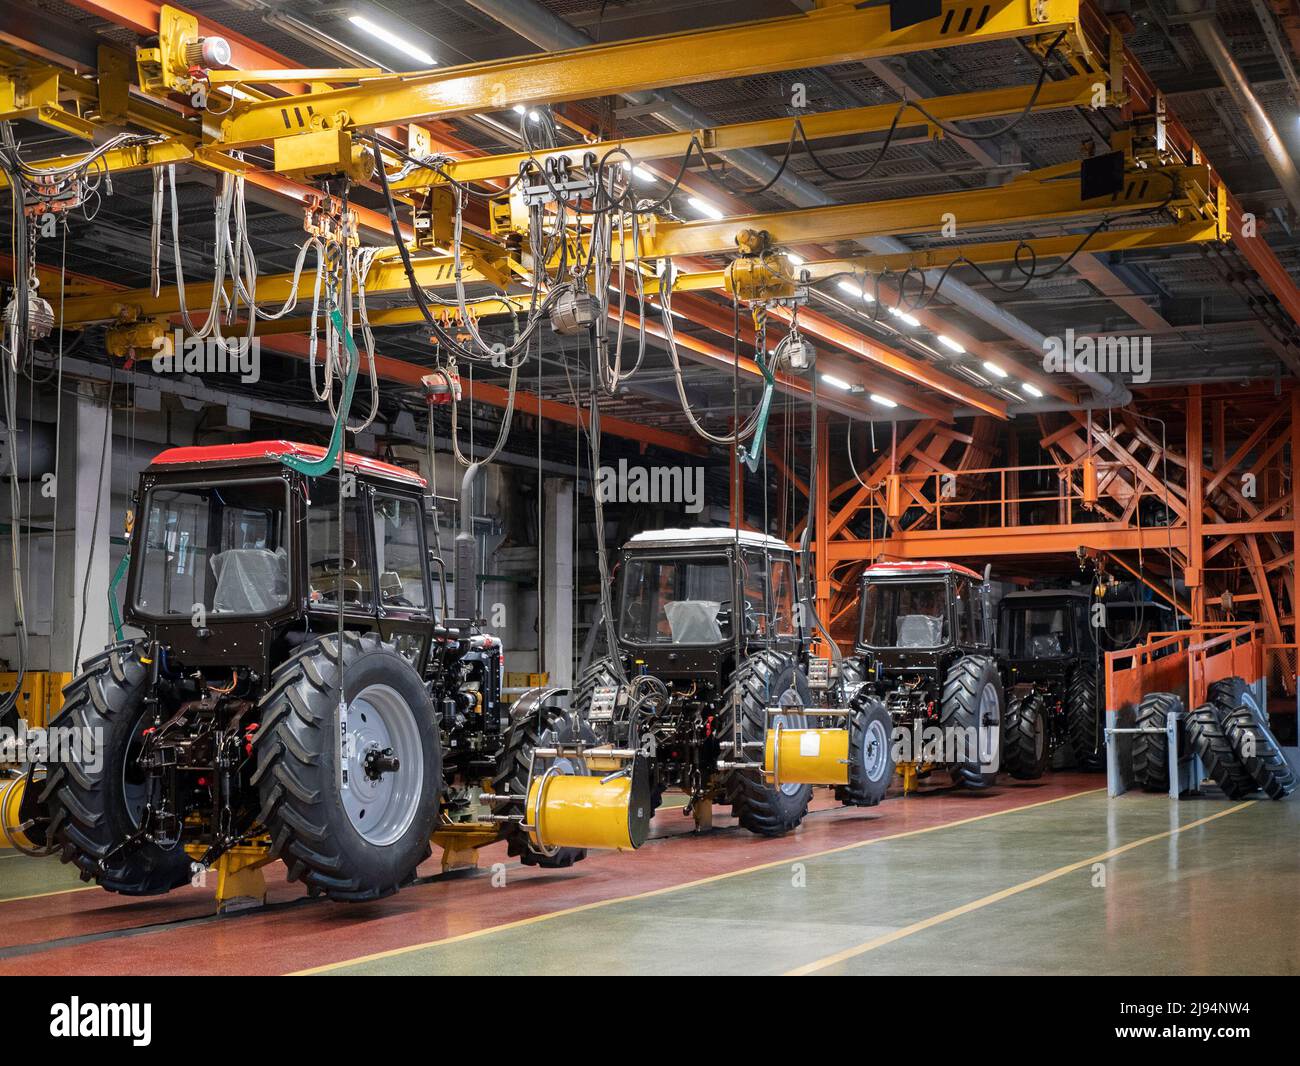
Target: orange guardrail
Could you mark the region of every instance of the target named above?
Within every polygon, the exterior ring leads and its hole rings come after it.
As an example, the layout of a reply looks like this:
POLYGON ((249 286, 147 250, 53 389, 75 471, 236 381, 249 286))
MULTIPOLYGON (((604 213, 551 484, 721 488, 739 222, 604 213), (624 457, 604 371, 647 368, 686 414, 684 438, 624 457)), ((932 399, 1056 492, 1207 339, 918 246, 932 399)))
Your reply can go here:
POLYGON ((1168 633, 1152 633, 1144 644, 1105 654, 1105 699, 1108 712, 1136 706, 1144 696, 1154 692, 1171 692, 1177 694, 1188 709, 1203 704, 1209 686, 1215 681, 1236 675, 1252 685, 1263 676, 1264 664, 1263 626, 1259 623, 1204 625, 1193 629, 1168 633))

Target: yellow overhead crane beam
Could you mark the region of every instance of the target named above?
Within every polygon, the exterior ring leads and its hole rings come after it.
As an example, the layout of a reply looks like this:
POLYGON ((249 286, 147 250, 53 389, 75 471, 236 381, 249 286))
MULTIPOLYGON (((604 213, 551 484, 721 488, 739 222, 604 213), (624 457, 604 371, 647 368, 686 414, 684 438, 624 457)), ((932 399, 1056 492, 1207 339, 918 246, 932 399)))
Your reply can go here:
MULTIPOLYGON (((1216 219, 1199 220, 1175 225, 1101 231, 1091 236, 1082 249, 1083 235, 1075 234, 1019 240, 965 243, 891 254, 865 255, 805 261, 793 273, 814 282, 838 275, 854 274, 860 276, 890 274, 898 275, 908 271, 942 270, 959 259, 982 265, 1015 261, 1038 262, 1066 258, 1080 249, 1090 254, 1148 249, 1223 240, 1225 235, 1222 223, 1216 219)), ((726 283, 726 269, 680 273, 674 276, 673 290, 684 292, 723 289, 726 283)), ((865 291, 870 296, 875 294, 869 277, 865 291)))
MULTIPOLYGON (((430 168, 418 168, 391 183, 393 190, 407 190, 445 183, 447 179, 467 183, 512 178, 527 161, 542 164, 557 157, 579 166, 588 154, 600 159, 614 150, 633 161, 684 158, 694 139, 708 152, 718 153, 789 142, 797 121, 808 141, 888 131, 899 112, 899 102, 879 105, 814 113, 794 118, 767 119, 701 129, 574 145, 556 149, 505 153, 448 162, 441 166, 446 177, 430 168)), ((1045 82, 1035 99, 1032 84, 919 100, 917 104, 944 124, 1017 115, 1033 104, 1034 112, 1093 106, 1104 83, 1097 75, 1080 75, 1056 82, 1045 82)), ((939 129, 914 106, 907 106, 899 127, 925 125, 941 136, 939 129)))
MULTIPOLYGON (((63 302, 63 323, 70 327, 100 322, 131 322, 174 315, 181 311, 177 286, 163 287, 156 297, 148 288, 69 296, 63 302)), ((402 263, 394 247, 380 252, 366 279, 367 295, 407 292, 409 287, 402 263)), ((449 256, 412 258, 417 282, 424 288, 448 287, 454 284, 454 259, 449 256)), ((508 282, 508 264, 504 261, 495 264, 468 254, 462 257, 463 277, 467 285, 487 283, 502 287, 508 282)), ((292 290, 293 274, 287 273, 258 277, 256 295, 258 304, 282 305, 292 290)), ((192 314, 207 309, 211 304, 212 282, 190 282, 186 286, 186 302, 192 314)), ((297 288, 298 301, 310 304, 315 286, 314 265, 307 265, 304 269, 297 288)), ((47 294, 58 315, 57 290, 47 294)), ((228 284, 224 287, 229 296, 232 287, 228 284)), ((261 323, 259 333, 267 326, 261 323)))
POLYGON ((1078 181, 1067 180, 1048 182, 1017 181, 1012 185, 954 193, 757 214, 716 220, 670 221, 651 217, 642 222, 638 249, 630 232, 614 243, 615 255, 647 259, 729 253, 737 249, 738 235, 746 231, 766 234, 766 243, 782 247, 875 237, 930 233, 938 236, 949 214, 962 230, 1019 222, 1049 221, 1133 213, 1168 208, 1182 215, 1182 222, 1215 217, 1211 196, 1209 167, 1199 165, 1129 169, 1121 192, 1084 201, 1080 197, 1078 181))
POLYGON ((328 131, 360 131, 388 125, 503 109, 514 105, 545 104, 787 70, 832 65, 917 51, 1012 38, 1066 35, 1061 48, 1080 56, 1089 52, 1079 22, 1080 0, 945 0, 939 17, 899 30, 891 30, 889 6, 827 8, 801 15, 417 73, 368 80, 356 86, 253 102, 238 101, 209 134, 210 142, 227 150, 328 131))

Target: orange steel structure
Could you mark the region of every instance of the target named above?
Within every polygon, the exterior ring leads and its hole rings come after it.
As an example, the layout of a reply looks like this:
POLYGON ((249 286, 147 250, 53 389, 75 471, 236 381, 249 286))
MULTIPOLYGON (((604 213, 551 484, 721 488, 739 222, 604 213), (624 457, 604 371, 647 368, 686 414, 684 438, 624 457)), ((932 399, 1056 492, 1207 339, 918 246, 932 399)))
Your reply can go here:
POLYGON ((1300 450, 1300 387, 1236 389, 1231 397, 1194 385, 1143 392, 1132 407, 1111 412, 1072 411, 1039 417, 1034 441, 1044 461, 1026 465, 1013 462, 1024 441, 1014 427, 977 417, 953 428, 931 420, 917 422, 871 456, 866 468, 832 486, 829 473, 843 449, 828 446, 844 429, 821 426, 817 522, 819 607, 838 641, 850 643, 856 618, 856 577, 876 559, 944 558, 993 563, 1002 576, 1079 575, 1078 564, 1087 560, 1102 573, 1137 579, 1200 627, 1257 622, 1271 680, 1287 692, 1296 690, 1296 605, 1300 600, 1295 558, 1300 516, 1292 465, 1300 450))

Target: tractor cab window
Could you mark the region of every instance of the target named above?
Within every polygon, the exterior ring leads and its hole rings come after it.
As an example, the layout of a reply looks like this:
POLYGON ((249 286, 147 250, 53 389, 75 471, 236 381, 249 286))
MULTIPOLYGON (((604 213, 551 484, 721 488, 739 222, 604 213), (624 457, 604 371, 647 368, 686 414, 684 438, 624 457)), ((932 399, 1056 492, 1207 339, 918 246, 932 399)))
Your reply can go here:
POLYGON ((731 622, 734 593, 732 570, 727 559, 721 556, 672 559, 631 558, 625 561, 620 609, 620 632, 623 639, 636 644, 704 645, 721 643, 732 638, 731 622))
POLYGON ((289 572, 285 528, 287 488, 279 479, 203 487, 156 487, 149 492, 144 505, 145 528, 136 598, 136 606, 145 616, 194 616, 198 607, 208 616, 265 614, 286 606, 289 599, 289 572))
POLYGON ((745 636, 763 639, 772 636, 772 626, 769 611, 769 568, 771 564, 771 554, 760 551, 746 550, 742 553, 743 563, 743 632, 745 636))
POLYGON ((341 552, 340 547, 338 480, 334 477, 315 479, 310 484, 310 502, 307 517, 309 599, 312 605, 336 608, 341 600, 347 607, 366 608, 373 604, 373 568, 368 538, 365 533, 364 501, 360 491, 344 500, 341 552))
POLYGON ((774 560, 772 566, 773 602, 773 622, 775 635, 779 637, 788 637, 796 634, 794 608, 797 598, 794 567, 790 560, 774 560))
POLYGON ((1008 647, 1011 657, 1021 659, 1046 659, 1067 656, 1074 650, 1070 636, 1069 609, 1068 605, 1057 605, 1008 610, 1008 647))
POLYGON ((981 627, 977 625, 975 600, 970 582, 959 577, 954 584, 955 615, 958 629, 958 638, 960 643, 967 645, 979 643, 981 627))
POLYGON ((374 498, 375 537, 378 559, 380 602, 386 609, 425 612, 427 604, 425 581, 427 572, 426 559, 421 534, 423 519, 422 507, 416 500, 377 493, 374 498))
POLYGON ((950 640, 948 621, 946 584, 942 581, 912 582, 870 582, 864 590, 861 620, 862 642, 869 646, 883 648, 934 648, 946 645, 950 640))

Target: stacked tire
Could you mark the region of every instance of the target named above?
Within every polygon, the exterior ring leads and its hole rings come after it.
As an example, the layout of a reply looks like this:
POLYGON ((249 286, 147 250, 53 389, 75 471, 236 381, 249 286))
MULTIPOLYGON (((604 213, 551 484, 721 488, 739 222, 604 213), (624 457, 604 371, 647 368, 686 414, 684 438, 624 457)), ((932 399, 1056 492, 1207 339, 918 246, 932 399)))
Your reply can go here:
MULTIPOLYGON (((1231 799, 1239 799, 1261 790, 1271 799, 1281 800, 1295 791, 1296 778, 1267 722, 1267 717, 1243 679, 1233 677, 1211 684, 1205 703, 1186 714, 1179 742, 1180 753, 1198 756, 1207 775, 1231 799)), ((1168 791, 1170 770, 1165 730, 1170 713, 1183 713, 1182 701, 1173 693, 1152 693, 1139 704, 1136 725, 1161 732, 1135 734, 1133 748, 1133 770, 1137 784, 1150 791, 1168 791)))

